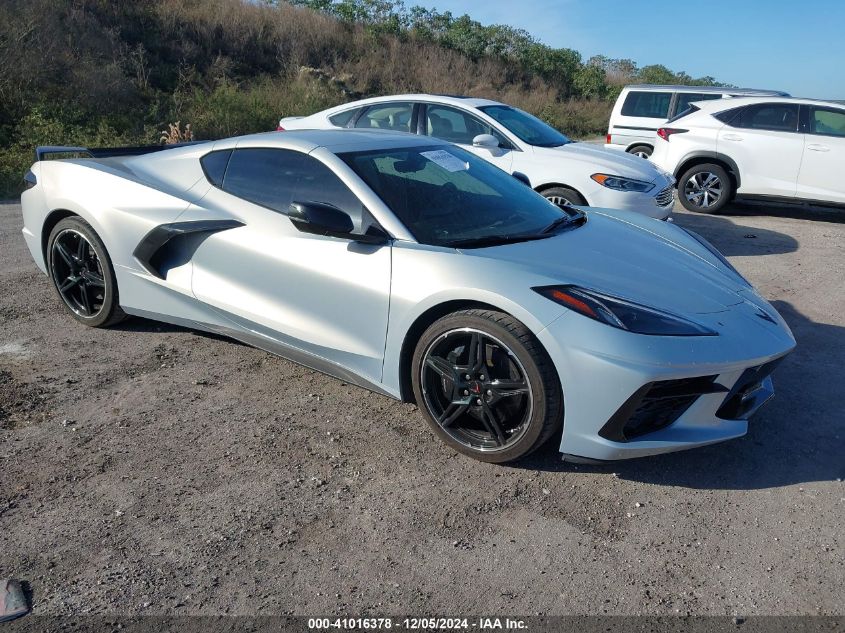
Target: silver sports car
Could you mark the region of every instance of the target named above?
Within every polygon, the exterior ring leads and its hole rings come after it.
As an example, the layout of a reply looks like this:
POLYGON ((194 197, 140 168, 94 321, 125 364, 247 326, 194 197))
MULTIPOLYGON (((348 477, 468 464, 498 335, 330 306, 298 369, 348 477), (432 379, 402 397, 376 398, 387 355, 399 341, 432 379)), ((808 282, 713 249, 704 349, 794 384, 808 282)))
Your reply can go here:
POLYGON ((25 238, 37 265, 48 275, 72 317, 89 326, 107 326, 131 314, 224 334, 391 397, 415 402, 437 435, 454 449, 483 461, 504 462, 523 457, 556 435, 561 452, 572 459, 613 460, 697 447, 744 435, 748 419, 773 393, 770 372, 796 344, 784 320, 713 247, 700 237, 671 224, 614 210, 558 208, 515 178, 460 148, 429 138, 380 131, 330 130, 263 134, 156 151, 39 148, 22 199, 25 238))

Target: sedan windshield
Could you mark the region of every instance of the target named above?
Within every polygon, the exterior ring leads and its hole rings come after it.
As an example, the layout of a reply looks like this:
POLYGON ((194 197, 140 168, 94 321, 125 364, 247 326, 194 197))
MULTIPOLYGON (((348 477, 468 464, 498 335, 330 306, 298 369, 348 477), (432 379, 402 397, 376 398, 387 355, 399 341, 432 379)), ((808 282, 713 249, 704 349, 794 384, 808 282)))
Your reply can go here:
POLYGON ((420 243, 460 247, 478 247, 548 237, 566 223, 567 214, 523 183, 491 164, 456 146, 428 146, 346 153, 338 154, 373 190, 404 224, 420 243))
POLYGON ((480 107, 479 109, 500 123, 524 142, 534 146, 545 147, 556 147, 571 143, 570 139, 538 118, 523 111, 509 106, 498 105, 480 107))

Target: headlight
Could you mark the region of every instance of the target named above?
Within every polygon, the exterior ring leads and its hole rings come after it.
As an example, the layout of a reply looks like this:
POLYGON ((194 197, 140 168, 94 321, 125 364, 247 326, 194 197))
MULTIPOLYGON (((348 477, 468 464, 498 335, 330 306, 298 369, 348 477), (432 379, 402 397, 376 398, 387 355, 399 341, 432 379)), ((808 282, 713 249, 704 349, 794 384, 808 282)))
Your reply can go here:
POLYGON ((590 176, 594 181, 605 187, 616 190, 630 192, 647 192, 655 186, 652 183, 628 178, 600 173, 597 173, 590 176))
POLYGON ((737 276, 741 282, 750 288, 753 288, 752 284, 745 279, 720 252, 713 245, 700 235, 691 230, 681 227, 677 227, 680 228, 688 234, 703 246, 721 262, 725 266, 737 276))
POLYGON ((535 287, 536 292, 561 305, 588 317, 614 327, 639 334, 673 336, 715 336, 717 333, 703 326, 678 316, 649 307, 639 305, 629 301, 570 285, 535 287))

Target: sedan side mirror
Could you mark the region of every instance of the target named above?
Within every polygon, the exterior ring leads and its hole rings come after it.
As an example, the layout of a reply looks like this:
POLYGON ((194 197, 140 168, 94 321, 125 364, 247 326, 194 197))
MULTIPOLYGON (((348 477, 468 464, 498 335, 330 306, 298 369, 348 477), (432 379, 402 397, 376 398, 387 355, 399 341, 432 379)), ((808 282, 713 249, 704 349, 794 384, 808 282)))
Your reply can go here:
POLYGON ((328 236, 349 238, 354 226, 351 217, 341 210, 329 204, 314 202, 292 202, 287 215, 298 230, 303 232, 328 236))
POLYGON ((472 143, 474 147, 478 147, 490 149, 495 149, 499 147, 499 140, 494 136, 490 134, 480 134, 475 136, 472 143))

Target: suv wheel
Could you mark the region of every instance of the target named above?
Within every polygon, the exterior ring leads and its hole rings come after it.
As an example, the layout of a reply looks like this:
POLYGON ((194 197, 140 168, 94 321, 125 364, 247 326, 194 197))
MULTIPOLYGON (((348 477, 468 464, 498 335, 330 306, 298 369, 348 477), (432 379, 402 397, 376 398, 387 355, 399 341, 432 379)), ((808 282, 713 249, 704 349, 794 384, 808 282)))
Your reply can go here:
POLYGON ((678 183, 678 196, 681 203, 687 210, 695 212, 712 214, 718 212, 732 199, 734 194, 732 181, 724 168, 716 164, 700 164, 692 167, 684 172, 678 183))
POLYGON ((653 148, 645 145, 637 145, 627 150, 629 154, 635 155, 644 159, 649 159, 653 152, 653 148))

